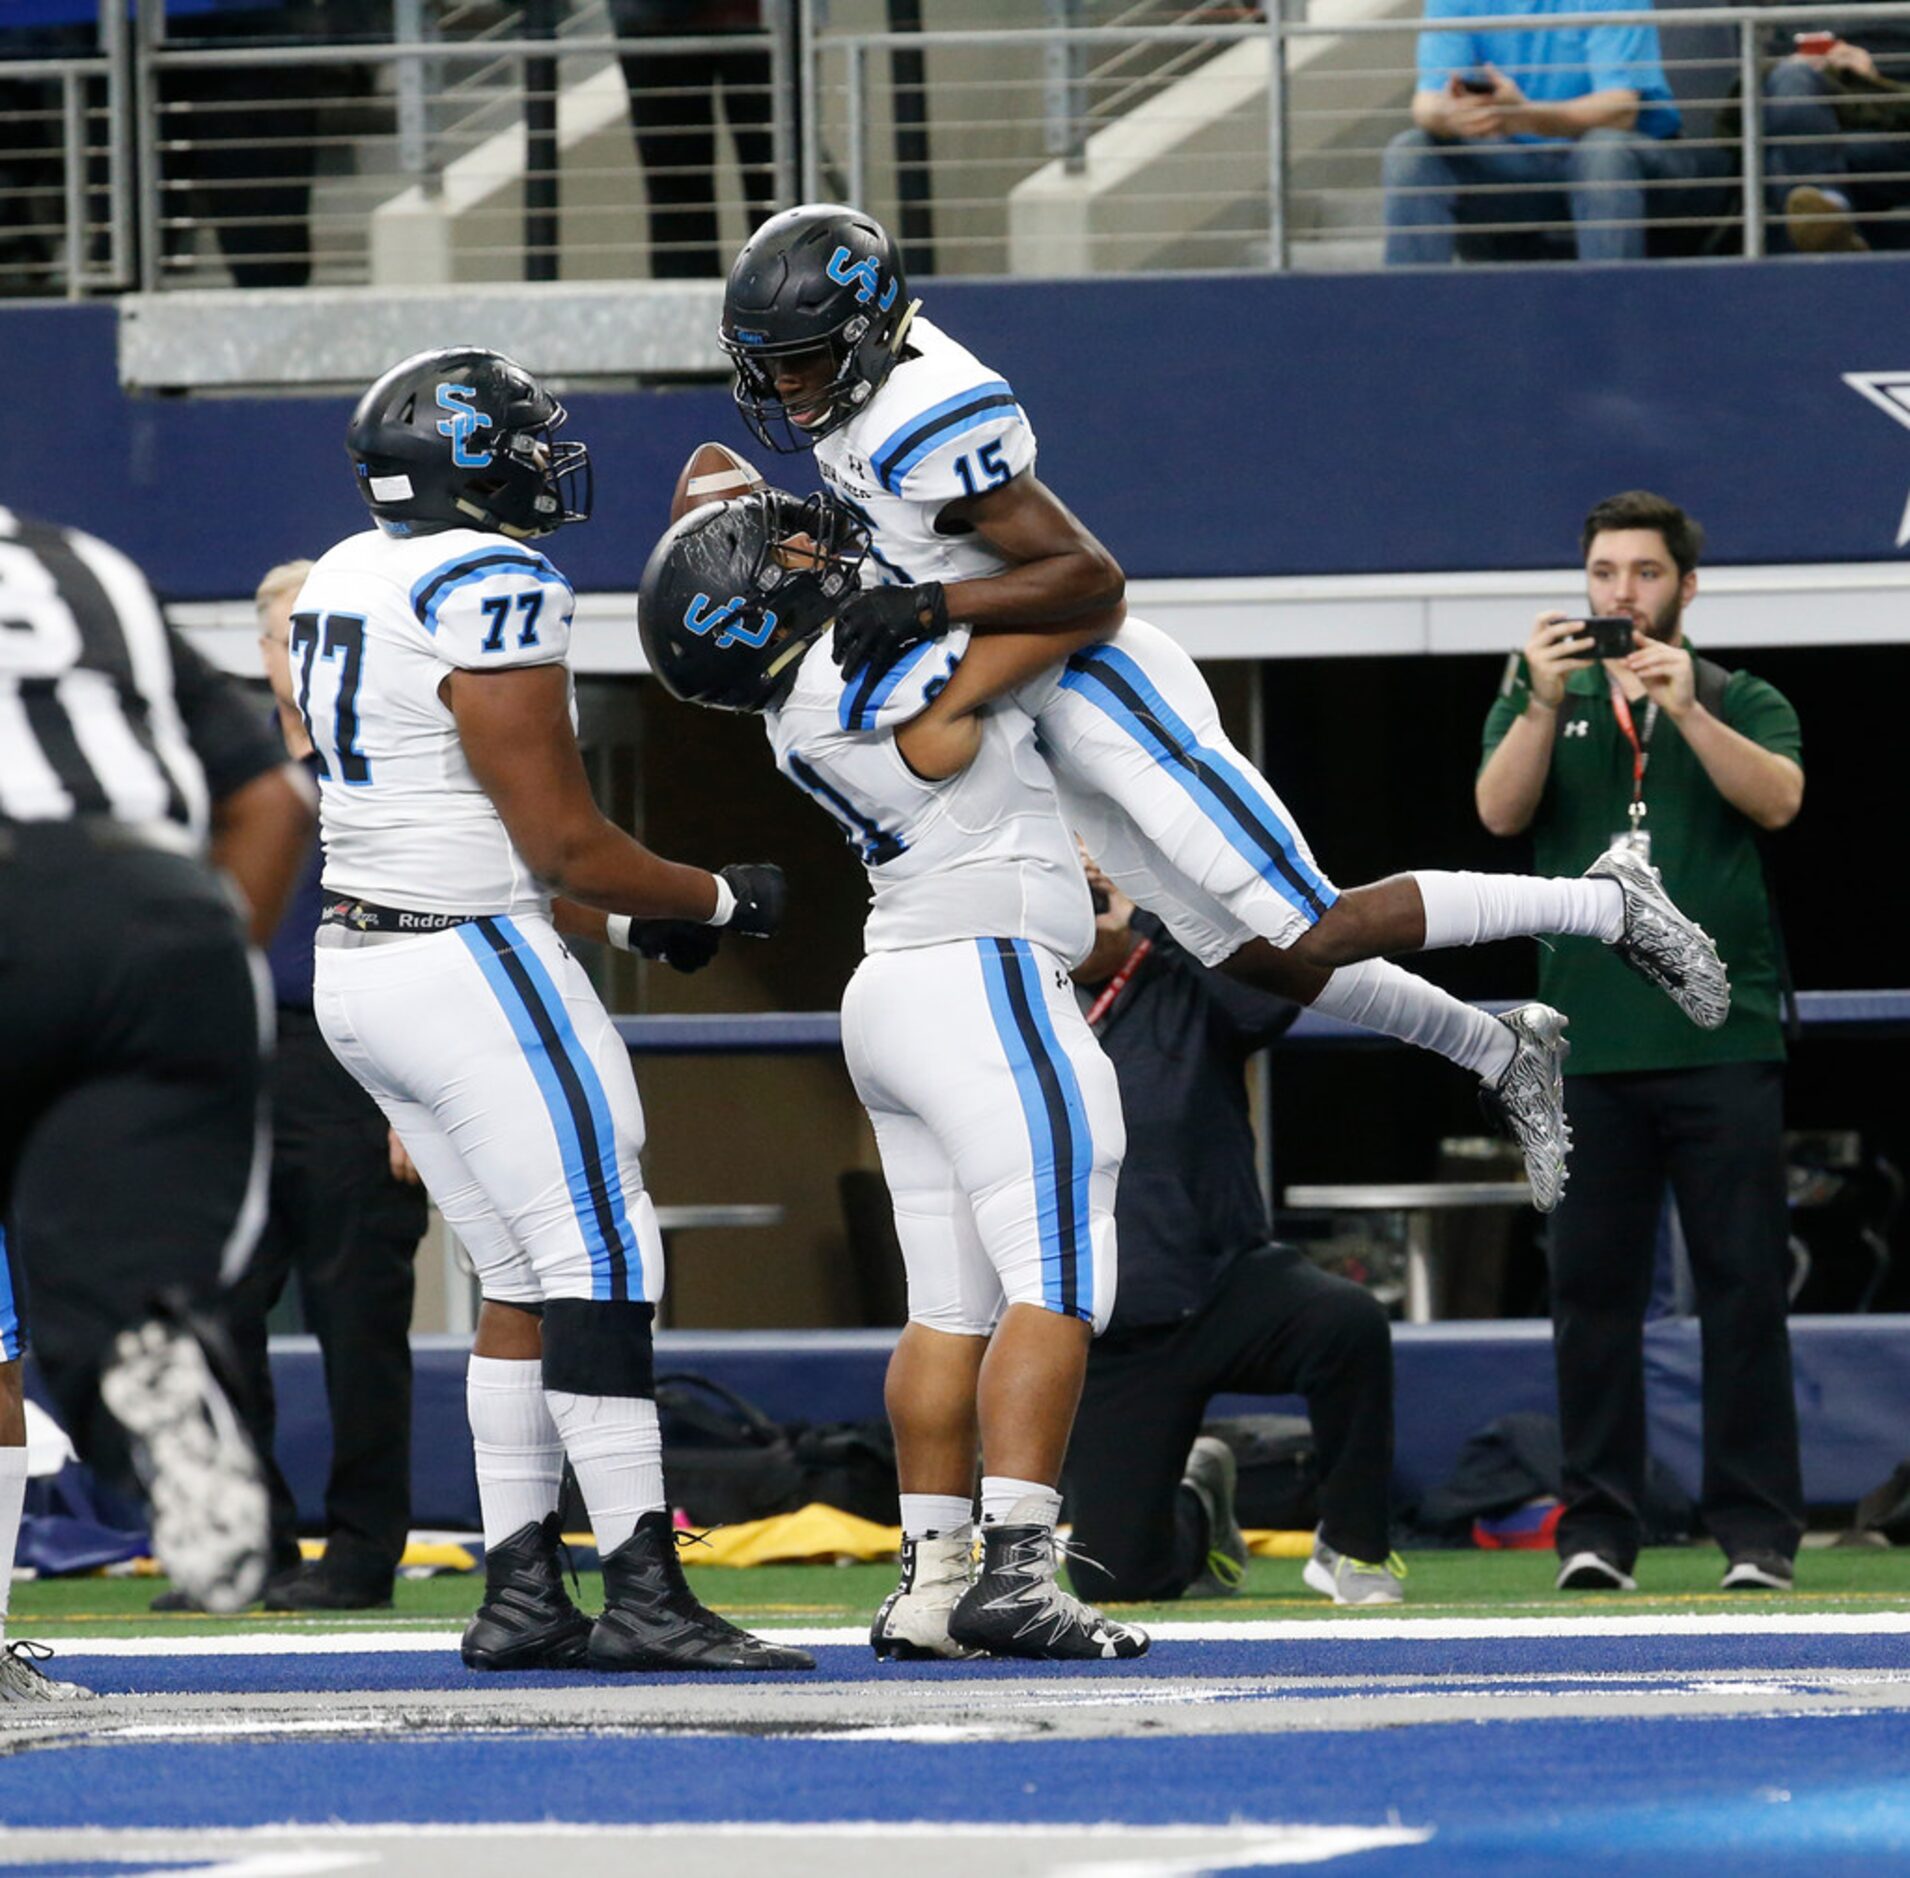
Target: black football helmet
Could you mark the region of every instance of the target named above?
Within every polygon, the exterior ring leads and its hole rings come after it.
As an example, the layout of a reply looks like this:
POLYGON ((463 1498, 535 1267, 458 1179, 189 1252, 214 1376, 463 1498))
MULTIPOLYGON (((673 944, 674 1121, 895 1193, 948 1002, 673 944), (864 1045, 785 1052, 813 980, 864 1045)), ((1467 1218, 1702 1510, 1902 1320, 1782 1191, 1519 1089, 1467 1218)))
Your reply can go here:
POLYGON ((803 654, 832 624, 840 603, 857 588, 857 571, 870 543, 867 530, 823 494, 801 498, 771 488, 690 511, 661 538, 649 558, 639 589, 638 628, 651 670, 675 697, 719 709, 755 713, 774 707, 793 682, 803 654))
POLYGON ((395 534, 420 533, 461 526, 496 532, 518 539, 533 538, 589 518, 593 493, 588 451, 582 442, 557 440, 567 411, 525 368, 500 353, 478 346, 450 346, 418 354, 390 368, 361 398, 348 426, 347 441, 361 493, 382 527, 395 534))
POLYGON ((898 255, 888 233, 870 216, 838 204, 809 204, 787 210, 766 221, 746 243, 729 275, 719 336, 736 369, 734 397, 752 431, 768 448, 786 453, 800 452, 853 418, 892 370, 917 303, 910 301, 898 255), (787 406, 775 389, 776 360, 827 348, 836 369, 823 390, 787 406))

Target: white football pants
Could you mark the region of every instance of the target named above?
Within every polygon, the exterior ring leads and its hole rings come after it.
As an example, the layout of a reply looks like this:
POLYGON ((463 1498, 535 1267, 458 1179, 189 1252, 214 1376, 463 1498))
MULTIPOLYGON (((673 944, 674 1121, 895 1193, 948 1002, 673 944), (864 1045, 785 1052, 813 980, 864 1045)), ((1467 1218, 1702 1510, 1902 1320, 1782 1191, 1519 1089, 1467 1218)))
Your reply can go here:
POLYGON ((524 1305, 555 1298, 656 1302, 663 1289, 663 1256, 654 1208, 642 1182, 643 1117, 628 1053, 583 970, 541 916, 480 918, 446 931, 349 947, 328 946, 322 933, 315 951, 314 1014, 335 1055, 385 1111, 447 1222, 471 1252, 487 1298, 524 1305))
POLYGON ((1057 956, 1024 940, 991 937, 868 955, 846 989, 842 1010, 844 1048, 852 1078, 874 1126, 906 1266, 910 1320, 953 1335, 985 1335, 1008 1303, 1028 1303, 1105 1327, 1117 1285, 1113 1202, 1125 1136, 1115 1072, 1082 1018, 1067 968, 1057 956))

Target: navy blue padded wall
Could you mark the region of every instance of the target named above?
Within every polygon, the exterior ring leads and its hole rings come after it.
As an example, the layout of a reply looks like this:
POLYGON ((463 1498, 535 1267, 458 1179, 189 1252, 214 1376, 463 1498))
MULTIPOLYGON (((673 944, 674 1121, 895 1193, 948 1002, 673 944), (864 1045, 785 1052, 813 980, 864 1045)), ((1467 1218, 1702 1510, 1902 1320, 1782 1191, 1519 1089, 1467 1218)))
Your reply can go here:
MULTIPOLYGON (((1014 383, 1041 436, 1040 470, 1139 578, 1555 566, 1569 559, 1578 519, 1597 498, 1629 485, 1660 488, 1703 517, 1716 562, 1867 560, 1892 557, 1910 483, 1910 432, 1842 381, 1846 372, 1910 371, 1902 314, 1910 259, 1878 256, 1847 260, 1461 269, 1354 276, 1223 276, 1060 283, 928 282, 927 309, 1014 383)), ((112 311, 44 306, 0 310, 0 348, 12 397, 0 501, 89 525, 136 554, 169 598, 238 596, 270 561, 315 551, 362 522, 340 441, 351 399, 124 398, 114 382, 112 311)), ((633 589, 682 460, 702 437, 751 446, 722 387, 571 396, 569 403, 599 465, 597 520, 562 540, 561 561, 581 586, 633 589)), ((805 488, 814 474, 800 457, 772 466, 780 481, 805 488)))

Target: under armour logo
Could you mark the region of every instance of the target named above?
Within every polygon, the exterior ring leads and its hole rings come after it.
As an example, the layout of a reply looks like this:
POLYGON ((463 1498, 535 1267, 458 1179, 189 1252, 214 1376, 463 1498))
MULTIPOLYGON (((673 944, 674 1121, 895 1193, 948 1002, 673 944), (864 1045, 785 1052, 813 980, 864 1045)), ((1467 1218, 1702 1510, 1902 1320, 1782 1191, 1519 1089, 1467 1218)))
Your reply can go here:
POLYGON ((733 596, 718 607, 707 593, 698 593, 690 603, 683 618, 683 624, 691 633, 701 636, 715 633, 714 645, 719 651, 738 643, 759 649, 766 643, 777 624, 777 614, 763 609, 759 622, 752 626, 739 623, 745 603, 743 596, 733 596))
POLYGON ((480 430, 494 427, 492 418, 475 409, 475 388, 464 385, 445 383, 436 388, 436 405, 451 414, 436 423, 437 432, 452 441, 452 463, 461 468, 474 469, 490 466, 494 452, 488 450, 473 450, 469 446, 480 430))
POLYGON ((890 279, 886 291, 882 291, 879 264, 872 255, 853 262, 850 250, 845 246, 836 248, 825 267, 829 278, 839 284, 857 286, 856 299, 865 306, 874 300, 878 311, 885 312, 891 307, 897 295, 898 283, 895 278, 890 279))
POLYGON ((1590 727, 1589 720, 1581 717, 1568 720, 1563 726, 1560 734, 1565 737, 1588 737, 1590 727))

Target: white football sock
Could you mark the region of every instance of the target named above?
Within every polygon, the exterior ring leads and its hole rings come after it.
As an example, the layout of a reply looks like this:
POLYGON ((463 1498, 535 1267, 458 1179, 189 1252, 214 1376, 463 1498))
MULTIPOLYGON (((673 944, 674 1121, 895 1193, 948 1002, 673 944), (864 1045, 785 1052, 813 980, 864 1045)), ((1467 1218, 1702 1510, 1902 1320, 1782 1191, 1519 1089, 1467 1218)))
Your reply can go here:
POLYGON ((1512 1060, 1516 1044, 1507 1026, 1431 983, 1386 960, 1372 960, 1334 970, 1310 1008, 1438 1054, 1491 1082, 1496 1080, 1512 1060))
POLYGON ((1047 1484, 1006 1477, 984 1476, 980 1487, 984 1526, 1004 1523, 1040 1525, 1052 1529, 1059 1515, 1062 1496, 1047 1484))
POLYGON ((588 1510, 600 1555, 616 1551, 632 1534, 641 1514, 665 1507, 660 1429, 655 1402, 649 1398, 583 1395, 549 1389, 545 1394, 588 1510))
POLYGON ((539 1524, 558 1508, 564 1456, 562 1444, 544 1395, 541 1362, 490 1358, 473 1354, 467 1365, 467 1414, 472 1434, 485 1544, 493 1548, 528 1524, 539 1524))
POLYGON ((1591 937, 1610 944, 1623 935, 1624 922, 1623 894, 1616 881, 1604 878, 1547 878, 1521 875, 1430 870, 1413 872, 1425 911, 1425 950, 1474 945, 1511 937, 1561 934, 1591 937))
POLYGON ((6 1618, 9 1606, 11 1581, 23 1513, 23 1505, 28 1475, 28 1450, 24 1445, 0 1447, 0 1638, 4 1638, 6 1618))
POLYGON ((973 1502, 963 1497, 904 1493, 899 1496, 902 1529, 906 1537, 916 1539, 931 1537, 960 1538, 973 1532, 973 1502))

